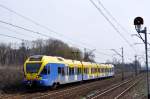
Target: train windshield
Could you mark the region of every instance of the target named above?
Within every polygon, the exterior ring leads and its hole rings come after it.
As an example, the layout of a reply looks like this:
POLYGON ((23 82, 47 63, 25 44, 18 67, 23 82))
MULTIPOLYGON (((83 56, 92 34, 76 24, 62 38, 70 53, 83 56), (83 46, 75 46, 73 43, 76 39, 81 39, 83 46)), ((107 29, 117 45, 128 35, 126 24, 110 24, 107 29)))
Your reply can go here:
POLYGON ((39 70, 41 66, 41 63, 27 63, 26 66, 26 72, 29 73, 37 73, 39 70))

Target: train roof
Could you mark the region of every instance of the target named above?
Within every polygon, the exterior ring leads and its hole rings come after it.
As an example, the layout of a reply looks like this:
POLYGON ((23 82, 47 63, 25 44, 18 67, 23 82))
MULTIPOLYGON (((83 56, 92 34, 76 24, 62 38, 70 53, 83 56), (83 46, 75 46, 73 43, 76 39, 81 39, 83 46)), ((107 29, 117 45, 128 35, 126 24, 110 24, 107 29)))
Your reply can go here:
POLYGON ((97 67, 98 65, 96 63, 92 63, 92 67, 97 67))
POLYGON ((68 64, 65 66, 70 66, 71 67, 75 66, 80 67, 82 66, 82 64, 86 67, 98 67, 96 66, 101 67, 108 68, 112 68, 115 66, 111 64, 101 64, 89 62, 82 62, 81 64, 81 61, 74 60, 62 58, 63 57, 53 56, 39 55, 34 55, 32 56, 31 56, 26 60, 29 61, 33 62, 38 61, 45 61, 53 63, 57 63, 68 64))
POLYGON ((73 60, 67 59, 65 59, 64 62, 66 64, 69 66, 74 66, 74 64, 73 60))
POLYGON ((82 64, 86 66, 91 65, 93 65, 89 62, 84 62, 83 60, 82 64))
POLYGON ((76 61, 75 59, 74 64, 75 65, 82 66, 81 61, 76 61))
POLYGON ((53 56, 43 56, 43 60, 50 61, 48 62, 55 63, 64 63, 65 61, 65 59, 61 57, 53 56))

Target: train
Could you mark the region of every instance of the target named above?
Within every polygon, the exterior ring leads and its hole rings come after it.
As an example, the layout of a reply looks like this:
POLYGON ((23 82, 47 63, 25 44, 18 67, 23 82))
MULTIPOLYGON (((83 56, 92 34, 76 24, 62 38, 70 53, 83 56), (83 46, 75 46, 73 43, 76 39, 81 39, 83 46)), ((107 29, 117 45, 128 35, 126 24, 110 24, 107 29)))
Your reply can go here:
POLYGON ((97 79, 101 78, 114 77, 115 72, 114 67, 112 64, 103 64, 88 62, 66 59, 62 57, 51 56, 41 55, 35 55, 28 57, 24 64, 23 70, 24 72, 24 81, 23 81, 25 85, 30 86, 34 85, 41 86, 46 86, 57 87, 58 85, 71 83, 83 81, 97 79))

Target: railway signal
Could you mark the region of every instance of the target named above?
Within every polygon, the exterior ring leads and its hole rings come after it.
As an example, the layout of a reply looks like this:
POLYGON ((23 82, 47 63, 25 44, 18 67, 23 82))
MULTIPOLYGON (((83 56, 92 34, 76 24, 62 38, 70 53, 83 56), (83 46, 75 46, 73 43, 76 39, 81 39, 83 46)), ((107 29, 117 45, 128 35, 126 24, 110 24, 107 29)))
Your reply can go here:
POLYGON ((134 22, 135 28, 139 36, 138 36, 141 40, 142 38, 142 40, 145 45, 145 51, 146 63, 147 75, 146 79, 147 77, 147 89, 148 95, 148 99, 150 99, 150 94, 149 87, 149 83, 148 76, 149 78, 148 71, 149 71, 148 68, 149 70, 148 65, 148 59, 147 46, 147 27, 144 27, 144 29, 142 29, 142 25, 144 24, 144 21, 142 17, 136 17, 134 20, 134 22), (143 33, 145 36, 145 40, 143 39, 140 33, 143 33))

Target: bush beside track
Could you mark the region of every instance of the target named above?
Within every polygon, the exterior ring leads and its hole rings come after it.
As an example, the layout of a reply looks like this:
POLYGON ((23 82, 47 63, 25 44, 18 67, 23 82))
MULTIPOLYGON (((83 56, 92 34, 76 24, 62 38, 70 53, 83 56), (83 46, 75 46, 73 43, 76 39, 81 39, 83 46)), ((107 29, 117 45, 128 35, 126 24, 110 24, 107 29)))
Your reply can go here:
POLYGON ((15 93, 17 91, 22 90, 22 87, 23 73, 21 65, 20 67, 14 66, 0 66, 0 92, 1 94, 8 93, 15 93))

